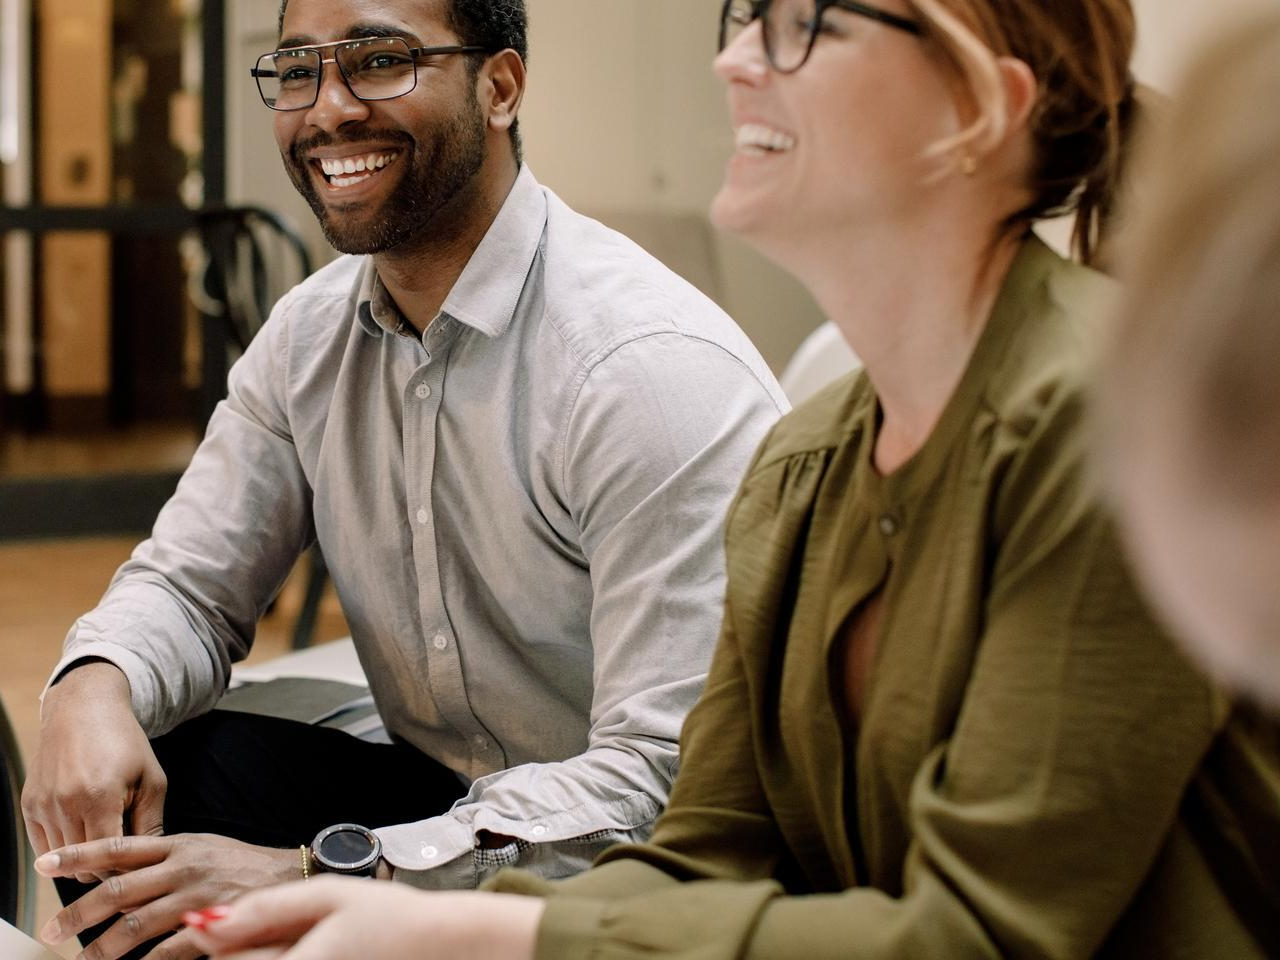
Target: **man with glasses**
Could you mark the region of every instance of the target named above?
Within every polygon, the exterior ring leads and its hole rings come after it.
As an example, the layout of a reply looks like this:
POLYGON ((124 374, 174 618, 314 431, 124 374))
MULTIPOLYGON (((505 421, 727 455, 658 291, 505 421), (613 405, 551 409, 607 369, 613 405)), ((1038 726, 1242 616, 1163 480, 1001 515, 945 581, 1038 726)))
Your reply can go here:
MULTIPOLYGON (((252 68, 289 173, 343 257, 287 295, 230 377, 230 389, 175 497, 99 605, 73 628, 45 701, 43 735, 25 801, 30 829, 48 875, 111 878, 58 916, 46 934, 57 941, 103 923, 94 960, 112 960, 178 925, 181 917, 246 890, 324 870, 400 879, 424 887, 472 887, 502 866, 517 863, 553 877, 581 870, 609 843, 646 835, 668 795, 682 718, 697 697, 719 626, 723 586, 722 517, 755 446, 786 403, 744 334, 705 298, 619 235, 569 210, 521 165, 516 119, 525 84, 525 15, 521 0, 289 0, 279 45, 252 68), (367 744, 330 730, 223 711, 208 714, 252 640, 255 623, 298 555, 315 538, 322 546, 392 745, 367 744)), ((166 958, 197 956, 183 933, 165 943, 166 958)))

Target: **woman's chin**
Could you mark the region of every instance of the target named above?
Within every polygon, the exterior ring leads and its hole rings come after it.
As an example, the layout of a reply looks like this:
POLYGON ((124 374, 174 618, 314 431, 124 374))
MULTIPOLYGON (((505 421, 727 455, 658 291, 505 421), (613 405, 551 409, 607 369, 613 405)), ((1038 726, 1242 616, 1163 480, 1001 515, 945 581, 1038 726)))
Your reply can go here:
POLYGON ((749 241, 769 223, 769 218, 762 213, 757 203, 748 202, 741 192, 725 185, 712 201, 709 213, 710 221, 718 230, 738 236, 749 241))

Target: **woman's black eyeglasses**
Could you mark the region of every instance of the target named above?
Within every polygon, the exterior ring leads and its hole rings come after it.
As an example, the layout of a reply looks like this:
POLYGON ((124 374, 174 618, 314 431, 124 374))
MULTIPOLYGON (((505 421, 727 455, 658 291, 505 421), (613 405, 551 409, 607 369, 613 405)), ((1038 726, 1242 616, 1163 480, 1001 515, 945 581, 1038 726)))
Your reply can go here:
POLYGON ((808 61, 823 25, 823 18, 827 9, 835 8, 859 15, 917 36, 922 34, 920 23, 854 0, 726 0, 722 13, 720 39, 721 52, 745 29, 757 19, 762 20, 765 52, 771 66, 779 73, 794 73, 808 61))
POLYGON ((336 63, 347 87, 356 98, 368 101, 392 99, 410 93, 417 85, 417 61, 427 57, 454 54, 484 53, 486 48, 479 46, 448 46, 411 48, 404 39, 397 37, 378 37, 340 41, 312 46, 287 48, 263 55, 250 73, 256 80, 263 102, 274 111, 292 111, 310 108, 317 101, 323 67, 327 63, 336 63), (332 56, 326 58, 322 52, 332 50, 332 56))

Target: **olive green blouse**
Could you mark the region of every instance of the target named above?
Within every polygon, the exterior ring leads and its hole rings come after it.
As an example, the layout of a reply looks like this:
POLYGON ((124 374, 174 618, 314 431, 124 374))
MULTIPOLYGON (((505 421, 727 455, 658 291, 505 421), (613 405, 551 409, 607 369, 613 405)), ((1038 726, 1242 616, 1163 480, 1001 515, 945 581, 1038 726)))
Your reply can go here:
POLYGON ((1259 957, 1280 916, 1280 757, 1274 730, 1232 709, 1174 650, 1136 593, 1087 471, 1083 397, 1111 283, 1029 239, 1020 253, 956 391, 924 448, 888 477, 871 466, 879 406, 866 376, 845 378, 781 421, 758 453, 727 521, 728 582, 724 628, 704 694, 683 728, 681 774, 650 844, 613 848, 588 874, 554 885, 517 872, 500 875, 496 889, 551 895, 539 935, 538 960, 918 958, 1259 957), (839 648, 852 612, 883 589, 880 636, 859 726, 846 721, 839 648))

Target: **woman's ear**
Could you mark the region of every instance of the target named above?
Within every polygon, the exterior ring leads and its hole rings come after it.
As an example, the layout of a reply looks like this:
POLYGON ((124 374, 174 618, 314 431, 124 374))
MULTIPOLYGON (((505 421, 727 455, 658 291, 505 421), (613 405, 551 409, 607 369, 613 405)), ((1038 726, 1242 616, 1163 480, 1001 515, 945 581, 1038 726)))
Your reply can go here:
POLYGON ((1016 134, 1026 127, 1039 95, 1039 84, 1035 75, 1029 66, 1022 60, 1012 57, 999 57, 996 62, 1005 95, 1006 127, 1006 135, 1016 134))
POLYGON ((510 48, 490 56, 480 77, 478 94, 482 107, 485 111, 489 129, 498 132, 506 132, 515 123, 523 97, 526 79, 525 65, 517 52, 510 48))

